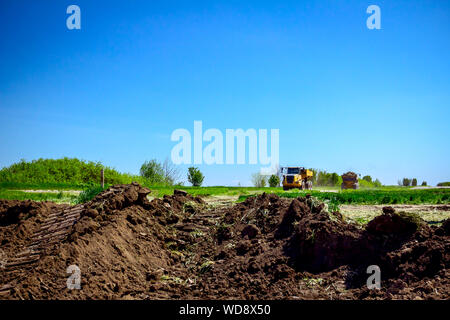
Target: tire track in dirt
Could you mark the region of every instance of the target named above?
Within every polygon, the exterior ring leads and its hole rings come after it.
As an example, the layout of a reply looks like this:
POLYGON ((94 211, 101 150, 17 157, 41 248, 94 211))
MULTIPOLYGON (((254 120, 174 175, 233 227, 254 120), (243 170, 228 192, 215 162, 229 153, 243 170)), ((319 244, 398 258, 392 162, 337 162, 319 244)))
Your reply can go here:
MULTIPOLYGON (((51 213, 38 230, 33 235, 29 244, 22 250, 17 253, 12 259, 7 261, 2 272, 9 273, 14 282, 19 278, 24 275, 24 272, 40 259, 43 254, 48 254, 56 249, 58 243, 67 237, 73 225, 77 222, 84 207, 84 205, 76 205, 76 206, 51 213)), ((9 283, 0 288, 0 295, 8 294, 10 290, 14 288, 14 283, 9 283)))

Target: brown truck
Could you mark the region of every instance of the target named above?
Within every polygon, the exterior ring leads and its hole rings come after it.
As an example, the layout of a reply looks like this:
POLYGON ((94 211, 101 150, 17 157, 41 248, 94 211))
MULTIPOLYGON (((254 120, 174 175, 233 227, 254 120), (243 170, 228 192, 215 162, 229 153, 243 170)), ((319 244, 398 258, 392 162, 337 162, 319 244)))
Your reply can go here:
POLYGON ((356 173, 352 172, 348 172, 342 175, 342 177, 343 181, 341 185, 341 189, 359 189, 358 177, 356 173))

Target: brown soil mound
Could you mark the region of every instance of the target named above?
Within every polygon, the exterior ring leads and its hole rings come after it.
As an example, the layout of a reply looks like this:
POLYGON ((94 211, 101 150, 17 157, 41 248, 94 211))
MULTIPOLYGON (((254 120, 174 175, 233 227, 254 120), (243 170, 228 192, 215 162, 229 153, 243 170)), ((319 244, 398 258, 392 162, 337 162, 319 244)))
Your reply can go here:
POLYGON ((323 210, 323 204, 311 198, 298 198, 291 201, 281 199, 276 196, 264 194, 255 198, 251 198, 225 212, 221 222, 226 225, 228 236, 217 243, 214 263, 199 285, 201 290, 189 297, 196 297, 198 293, 204 298, 292 298, 299 299, 326 298, 392 298, 394 293, 399 298, 421 298, 423 282, 429 287, 432 281, 439 293, 424 296, 441 299, 449 297, 450 288, 447 281, 442 284, 438 281, 446 278, 449 260, 448 251, 449 239, 436 236, 428 226, 416 218, 386 209, 384 214, 370 223, 366 230, 344 221, 339 213, 329 213, 323 210), (364 286, 368 277, 366 270, 369 265, 379 265, 382 271, 385 288, 379 291, 371 292, 364 286), (260 232, 253 232, 257 228, 260 232))
POLYGON ((0 200, 0 248, 5 256, 10 256, 21 247, 27 243, 33 234, 45 220, 48 215, 54 210, 61 210, 68 205, 60 205, 50 202, 19 201, 13 200, 0 200))
MULTIPOLYGON (((0 297, 12 299, 28 298, 75 299, 199 299, 236 299, 347 299, 418 298, 449 299, 450 287, 448 274, 450 245, 448 220, 439 228, 430 228, 419 219, 385 208, 384 214, 371 221, 365 229, 345 221, 340 214, 326 212, 322 203, 313 198, 282 199, 273 194, 263 194, 227 208, 208 208, 202 199, 193 197, 182 191, 176 191, 174 195, 148 201, 146 195, 151 191, 136 184, 112 187, 85 205, 76 221, 54 251, 44 253, 31 269, 15 268, 0 275, 0 297), (368 265, 377 265, 381 268, 382 290, 368 290, 365 285, 368 265), (81 270, 81 290, 69 290, 66 286, 67 277, 66 268, 76 264, 81 270)), ((46 223, 46 212, 59 208, 48 204, 24 203, 2 204, 1 221, 8 221, 8 226, 0 226, 2 240, 5 236, 6 228, 12 232, 28 221, 36 225, 25 234, 13 236, 25 243, 37 225, 46 223)))
POLYGON ((348 180, 352 181, 357 180, 357 174, 353 172, 350 171, 342 175, 342 177, 344 180, 348 180))

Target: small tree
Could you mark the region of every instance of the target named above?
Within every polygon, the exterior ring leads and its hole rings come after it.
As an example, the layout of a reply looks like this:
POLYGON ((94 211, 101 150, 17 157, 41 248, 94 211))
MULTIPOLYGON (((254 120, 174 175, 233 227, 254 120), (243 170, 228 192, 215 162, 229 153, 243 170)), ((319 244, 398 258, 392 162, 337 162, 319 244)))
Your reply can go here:
POLYGON ((339 184, 339 175, 336 173, 332 173, 330 177, 330 185, 333 186, 338 186, 339 184))
POLYGON ((427 186, 427 182, 425 181, 423 181, 421 185, 422 186, 427 186))
POLYGON ((411 185, 411 179, 407 178, 403 178, 402 183, 402 185, 406 187, 411 185))
POLYGON ((414 186, 417 186, 417 179, 415 178, 413 178, 411 183, 413 187, 414 186))
POLYGON ((377 187, 381 187, 382 185, 382 183, 378 180, 380 179, 376 179, 374 182, 374 186, 377 187))
POLYGON ((258 172, 252 175, 252 182, 255 187, 262 188, 266 186, 266 177, 258 172))
POLYGON ((162 165, 162 169, 164 177, 165 182, 170 185, 173 185, 177 183, 180 184, 179 179, 180 181, 181 175, 179 170, 167 157, 162 165))
POLYGON ((189 167, 188 170, 188 175, 187 177, 189 182, 194 186, 201 186, 202 183, 204 179, 204 175, 202 174, 198 168, 194 167, 189 167))
POLYGON ((164 178, 164 172, 162 167, 160 163, 159 163, 154 159, 143 163, 140 169, 140 175, 146 179, 151 183, 163 183, 165 179, 164 178))
POLYGON ((271 175, 268 181, 270 187, 278 187, 280 182, 280 178, 276 175, 271 175))
POLYGON ((370 183, 372 183, 372 177, 368 175, 367 175, 362 178, 362 179, 370 183))

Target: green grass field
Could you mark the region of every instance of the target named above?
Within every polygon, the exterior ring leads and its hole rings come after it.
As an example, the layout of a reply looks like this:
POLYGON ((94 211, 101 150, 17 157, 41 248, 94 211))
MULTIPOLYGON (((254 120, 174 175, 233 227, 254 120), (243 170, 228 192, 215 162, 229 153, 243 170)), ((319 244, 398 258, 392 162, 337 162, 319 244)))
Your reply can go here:
MULTIPOLYGON (((184 190, 195 196, 232 196, 238 199, 238 201, 243 201, 248 197, 263 193, 275 193, 281 197, 292 198, 309 194, 323 201, 328 201, 337 205, 346 204, 364 204, 368 205, 375 204, 450 204, 450 189, 415 189, 399 187, 384 187, 373 189, 347 190, 340 190, 337 188, 330 188, 324 189, 319 187, 311 191, 301 191, 296 189, 288 191, 283 191, 281 187, 276 188, 236 187, 226 187, 222 186, 210 187, 164 186, 148 186, 152 191, 150 196, 157 197, 173 194, 174 189, 179 189, 184 190)), ((69 190, 79 190, 83 188, 73 188, 69 185, 35 184, 15 184, 11 186, 0 185, 0 199, 21 200, 49 201, 75 203, 78 198, 77 194, 69 190), (31 192, 31 190, 42 190, 42 192, 31 192), (58 190, 58 192, 48 192, 48 190, 58 190)), ((94 189, 100 190, 97 186, 94 189)))
POLYGON ((283 191, 281 187, 277 188, 233 187, 181 187, 150 187, 153 197, 160 197, 167 194, 172 194, 174 189, 178 188, 184 190, 193 195, 200 196, 211 196, 222 195, 239 196, 238 201, 244 201, 247 197, 262 193, 275 193, 281 197, 292 198, 309 194, 316 197, 322 201, 327 200, 340 204, 446 204, 450 203, 450 189, 415 189, 400 187, 384 187, 373 189, 347 190, 341 190, 338 188, 330 188, 324 189, 320 187, 311 191, 303 191, 297 190, 283 191))
POLYGON ((75 203, 78 197, 78 195, 70 192, 66 192, 62 191, 58 192, 27 192, 16 190, 0 189, 0 199, 13 200, 23 200, 46 201, 52 201, 58 203, 75 203))
POLYGON ((0 182, 0 189, 17 190, 77 190, 81 191, 88 187, 88 184, 68 183, 29 183, 7 182, 0 182))

